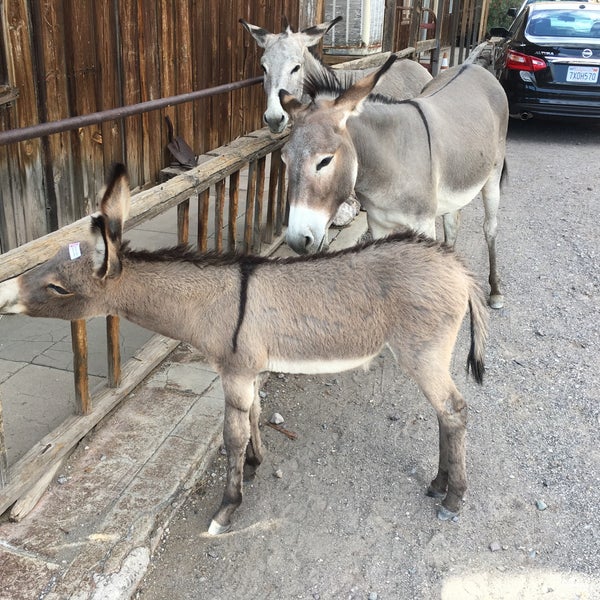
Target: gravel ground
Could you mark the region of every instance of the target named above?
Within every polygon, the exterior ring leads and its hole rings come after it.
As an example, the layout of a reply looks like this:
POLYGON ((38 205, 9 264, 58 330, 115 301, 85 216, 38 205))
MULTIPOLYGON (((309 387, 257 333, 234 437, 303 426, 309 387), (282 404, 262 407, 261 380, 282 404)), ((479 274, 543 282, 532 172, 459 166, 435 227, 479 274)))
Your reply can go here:
MULTIPOLYGON (((437 522, 434 501, 423 493, 436 468, 437 426, 433 412, 418 390, 401 374, 387 351, 375 360, 369 370, 320 377, 272 375, 264 389, 263 420, 278 412, 285 418, 285 427, 299 435, 294 441, 265 425, 266 459, 253 482, 246 485, 243 505, 235 514, 232 532, 215 538, 204 533, 222 494, 225 458, 219 454, 169 528, 136 595, 139 600, 172 599, 400 599, 600 599, 600 486, 598 341, 600 337, 599 278, 600 126, 511 121, 508 148, 509 177, 500 209, 499 261, 507 306, 491 315, 486 378, 482 387, 465 378, 464 367, 468 348, 466 326, 457 345, 454 363, 455 380, 469 403, 468 460, 469 488, 459 522, 437 522)), ((487 275, 480 200, 465 208, 458 246, 484 284, 487 275)))

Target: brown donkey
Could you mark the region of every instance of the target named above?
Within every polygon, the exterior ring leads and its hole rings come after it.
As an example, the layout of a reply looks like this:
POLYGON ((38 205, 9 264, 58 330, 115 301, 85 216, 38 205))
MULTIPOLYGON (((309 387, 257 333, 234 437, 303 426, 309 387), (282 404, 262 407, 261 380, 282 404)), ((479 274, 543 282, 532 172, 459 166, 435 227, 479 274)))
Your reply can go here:
POLYGON ((452 518, 459 510, 466 487, 465 448, 466 404, 451 378, 449 367, 458 331, 470 307, 471 343, 467 366, 479 383, 483 376, 487 313, 483 293, 453 251, 435 242, 402 234, 333 253, 283 259, 231 255, 199 254, 182 247, 151 252, 131 250, 121 239, 130 199, 125 167, 118 165, 113 171, 89 236, 59 251, 54 258, 16 278, 0 283, 0 313, 15 313, 71 320, 109 314, 118 315, 169 337, 189 342, 199 349, 220 375, 225 395, 224 439, 228 457, 227 482, 222 502, 208 530, 215 535, 229 529, 231 516, 242 501, 242 473, 245 460, 253 468, 262 462, 259 420, 258 378, 262 372, 329 373, 365 366, 387 346, 402 368, 416 382, 436 411, 439 424, 439 471, 429 486, 428 495, 444 499, 437 515, 442 519, 452 518))

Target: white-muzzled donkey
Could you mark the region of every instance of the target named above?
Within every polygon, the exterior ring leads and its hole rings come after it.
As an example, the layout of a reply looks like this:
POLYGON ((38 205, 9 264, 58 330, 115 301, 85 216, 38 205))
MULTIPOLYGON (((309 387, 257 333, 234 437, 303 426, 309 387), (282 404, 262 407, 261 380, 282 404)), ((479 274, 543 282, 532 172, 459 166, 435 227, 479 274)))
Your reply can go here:
MULTIPOLYGON (((279 96, 281 89, 301 99, 303 93, 304 80, 308 77, 333 77, 341 87, 348 87, 356 81, 377 69, 343 69, 335 71, 321 61, 312 51, 330 29, 343 19, 339 16, 332 20, 311 26, 297 32, 293 31, 287 22, 283 32, 279 34, 272 33, 263 28, 249 23, 241 18, 240 22, 264 52, 261 58, 261 64, 264 74, 264 88, 267 99, 267 105, 262 119, 272 133, 281 133, 289 123, 289 116, 282 106, 279 96)), ((398 60, 385 79, 375 87, 375 92, 400 100, 411 98, 418 95, 432 78, 427 69, 415 61, 408 59, 398 60)))
POLYGON ((383 237, 403 227, 436 238, 435 219, 443 215, 445 241, 452 246, 456 238, 459 212, 481 191, 484 208, 484 229, 489 259, 490 307, 501 308, 503 302, 496 262, 497 215, 500 198, 500 186, 505 170, 505 144, 508 121, 508 103, 502 87, 490 72, 475 63, 451 68, 436 76, 416 98, 402 101, 371 94, 380 78, 384 81, 396 58, 392 55, 380 69, 346 89, 325 74, 308 77, 305 87, 313 102, 304 103, 284 91, 280 93, 283 108, 294 118, 294 126, 282 151, 282 158, 287 163, 289 215, 286 241, 297 253, 309 253, 326 249, 328 228, 338 208, 353 189, 366 213, 372 237, 383 237))
POLYGON ((439 424, 439 469, 427 493, 443 500, 437 515, 442 519, 452 518, 459 511, 466 486, 465 443, 467 408, 449 373, 451 357, 464 315, 470 310, 471 344, 466 367, 479 383, 483 378, 487 315, 483 293, 454 251, 436 242, 405 233, 332 253, 273 260, 255 256, 200 254, 184 247, 154 251, 132 251, 122 239, 123 224, 128 215, 130 196, 125 168, 118 164, 113 170, 98 213, 92 216, 90 234, 59 251, 52 259, 15 278, 0 283, 0 312, 72 320, 110 314, 119 315, 153 331, 195 345, 220 375, 225 396, 224 438, 228 459, 227 481, 223 498, 208 531, 219 534, 229 529, 232 515, 242 500, 242 474, 245 461, 252 468, 261 463, 259 376, 263 372, 330 373, 365 366, 387 346, 407 375, 415 381, 436 411, 439 424))

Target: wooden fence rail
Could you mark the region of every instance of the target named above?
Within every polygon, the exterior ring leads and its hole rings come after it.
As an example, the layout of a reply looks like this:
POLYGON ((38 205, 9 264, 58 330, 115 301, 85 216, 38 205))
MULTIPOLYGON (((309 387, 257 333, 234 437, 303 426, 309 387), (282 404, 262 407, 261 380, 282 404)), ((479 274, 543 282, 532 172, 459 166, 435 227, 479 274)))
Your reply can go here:
MULTIPOLYGON (((166 176, 175 175, 159 185, 133 196, 126 231, 176 206, 178 239, 180 243, 188 243, 190 223, 190 202, 198 201, 198 249, 208 249, 210 210, 214 211, 214 250, 225 250, 224 231, 227 237, 227 250, 260 253, 265 243, 274 249, 282 233, 285 210, 285 169, 280 152, 286 136, 273 137, 265 130, 259 130, 200 157, 198 166, 186 172, 165 172, 166 176), (240 199, 240 173, 246 170, 248 179, 246 198, 240 199)), ((122 366, 119 347, 119 318, 108 316, 107 321, 107 343, 108 375, 106 385, 95 396, 90 397, 87 368, 87 334, 85 321, 72 322, 72 334, 77 412, 37 443, 13 465, 8 464, 2 420, 2 403, 0 397, 0 514, 18 500, 31 507, 48 484, 48 476, 77 443, 141 381, 179 342, 156 335, 138 351, 133 359, 122 366)), ((55 232, 21 246, 0 256, 0 281, 16 276, 53 256, 58 249, 90 228, 89 216, 55 232)), ((24 516, 20 507, 19 518, 24 516)))

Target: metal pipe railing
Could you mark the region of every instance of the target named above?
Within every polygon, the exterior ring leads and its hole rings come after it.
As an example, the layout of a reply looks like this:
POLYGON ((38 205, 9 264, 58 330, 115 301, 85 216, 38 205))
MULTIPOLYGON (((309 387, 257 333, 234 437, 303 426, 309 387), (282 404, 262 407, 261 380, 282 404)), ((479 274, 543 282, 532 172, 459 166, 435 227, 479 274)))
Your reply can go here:
POLYGON ((68 118, 0 132, 0 146, 46 136, 100 123, 107 121, 140 114, 146 112, 180 104, 191 101, 205 98, 258 84, 263 81, 263 76, 258 76, 253 78, 177 95, 106 110, 68 118))

